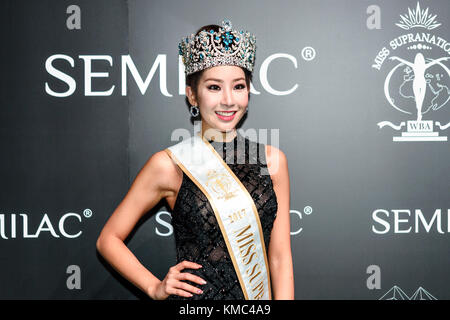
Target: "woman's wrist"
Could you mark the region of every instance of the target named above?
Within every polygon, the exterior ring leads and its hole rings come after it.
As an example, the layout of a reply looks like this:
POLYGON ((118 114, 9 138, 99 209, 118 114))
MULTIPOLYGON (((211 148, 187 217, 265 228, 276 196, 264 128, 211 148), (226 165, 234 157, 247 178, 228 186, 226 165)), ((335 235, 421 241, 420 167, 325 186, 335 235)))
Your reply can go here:
POLYGON ((156 293, 157 289, 161 282, 159 279, 155 279, 157 280, 149 281, 149 284, 147 285, 146 292, 149 297, 154 300, 156 299, 156 293))

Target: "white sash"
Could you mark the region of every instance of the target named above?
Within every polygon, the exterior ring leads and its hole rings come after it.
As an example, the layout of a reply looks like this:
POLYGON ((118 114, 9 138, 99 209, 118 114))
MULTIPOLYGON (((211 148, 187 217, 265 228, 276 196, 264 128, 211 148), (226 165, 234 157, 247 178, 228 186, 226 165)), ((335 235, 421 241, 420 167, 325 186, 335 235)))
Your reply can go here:
POLYGON ((184 140, 170 147, 165 150, 175 162, 201 190, 207 197, 213 209, 225 241, 246 300, 271 300, 271 289, 269 268, 261 225, 256 207, 251 196, 245 187, 213 147, 199 132, 192 137, 184 140))

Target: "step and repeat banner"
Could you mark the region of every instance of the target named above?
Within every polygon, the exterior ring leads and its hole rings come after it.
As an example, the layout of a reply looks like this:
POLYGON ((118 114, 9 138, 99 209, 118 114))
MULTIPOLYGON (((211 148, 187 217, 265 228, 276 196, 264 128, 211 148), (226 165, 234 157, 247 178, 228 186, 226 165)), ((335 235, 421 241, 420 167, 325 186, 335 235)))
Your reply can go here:
MULTIPOLYGON (((146 295, 119 275, 96 251, 96 240, 103 226, 127 192, 137 174, 151 155, 179 141, 175 133, 194 134, 194 125, 186 105, 184 70, 178 55, 178 41, 206 24, 219 24, 227 17, 236 29, 248 30, 257 36, 257 52, 248 114, 239 131, 261 142, 278 146, 286 154, 289 164, 291 195, 290 211, 296 299, 450 299, 450 265, 450 2, 446 0, 399 0, 207 1, 144 0, 43 1, 2 1, 0 6, 3 37, 0 122, 1 155, 0 232, 0 299, 146 299, 146 295)), ((125 243, 143 264, 161 280, 175 261, 175 247, 170 208, 163 200, 141 219, 125 243)))

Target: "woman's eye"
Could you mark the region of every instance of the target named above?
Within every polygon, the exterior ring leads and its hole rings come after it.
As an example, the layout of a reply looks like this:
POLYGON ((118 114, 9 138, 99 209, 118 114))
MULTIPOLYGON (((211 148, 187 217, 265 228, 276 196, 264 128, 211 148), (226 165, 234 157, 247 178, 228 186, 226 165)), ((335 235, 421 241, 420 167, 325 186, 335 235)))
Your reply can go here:
POLYGON ((245 89, 245 85, 241 84, 239 84, 234 87, 237 89, 245 89))
POLYGON ((216 85, 212 85, 208 86, 208 89, 212 90, 216 90, 220 89, 220 87, 216 85))

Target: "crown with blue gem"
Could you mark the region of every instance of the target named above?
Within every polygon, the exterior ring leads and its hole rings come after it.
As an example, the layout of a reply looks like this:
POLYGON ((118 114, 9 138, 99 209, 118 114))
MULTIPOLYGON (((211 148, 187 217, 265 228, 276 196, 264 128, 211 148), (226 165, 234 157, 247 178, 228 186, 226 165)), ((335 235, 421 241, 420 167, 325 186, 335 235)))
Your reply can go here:
POLYGON ((254 67, 256 47, 256 37, 247 31, 242 31, 233 30, 231 22, 226 19, 222 21, 222 25, 217 33, 213 30, 203 30, 196 36, 193 34, 182 39, 178 46, 180 55, 185 66, 185 71, 186 75, 214 66, 227 65, 231 65, 243 67, 252 72, 254 67))

